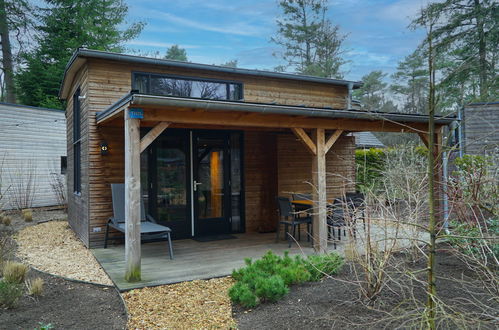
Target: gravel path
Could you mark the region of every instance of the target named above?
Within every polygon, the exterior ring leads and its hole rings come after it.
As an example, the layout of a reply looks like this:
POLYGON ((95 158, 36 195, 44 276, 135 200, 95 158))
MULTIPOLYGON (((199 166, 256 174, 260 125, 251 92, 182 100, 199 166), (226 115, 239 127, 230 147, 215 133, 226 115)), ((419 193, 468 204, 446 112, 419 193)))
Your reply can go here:
POLYGON ((104 271, 100 266, 91 253, 75 235, 73 231, 69 228, 67 221, 50 221, 21 229, 14 237, 18 245, 17 252, 17 257, 34 267, 40 270, 53 274, 73 279, 108 285, 112 285, 112 282, 104 271))
POLYGON ((134 290, 124 293, 123 296, 127 304, 129 315, 128 329, 207 329, 220 328, 227 329, 236 327, 236 323, 232 317, 232 307, 227 292, 234 281, 229 277, 206 280, 200 280, 134 290))

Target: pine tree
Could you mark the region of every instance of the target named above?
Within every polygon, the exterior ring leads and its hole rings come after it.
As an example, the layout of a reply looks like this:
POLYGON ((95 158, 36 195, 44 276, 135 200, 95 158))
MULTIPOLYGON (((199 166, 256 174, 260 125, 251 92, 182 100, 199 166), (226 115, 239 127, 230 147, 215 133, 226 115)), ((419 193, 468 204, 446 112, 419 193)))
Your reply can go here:
MULTIPOLYGON (((283 13, 283 17, 277 20, 278 31, 276 36, 271 38, 271 41, 282 47, 284 52, 279 55, 283 60, 287 62, 287 69, 295 70, 297 73, 332 78, 342 78, 341 66, 346 62, 341 58, 342 52, 342 44, 346 37, 340 34, 338 26, 331 23, 327 16, 328 9, 326 0, 281 0, 279 5, 283 13)), ((285 67, 279 66, 277 71, 284 71, 285 67)))
POLYGON ((24 48, 27 37, 27 30, 31 27, 33 10, 32 6, 26 0, 0 0, 0 36, 2 52, 2 69, 5 84, 2 84, 2 100, 11 103, 16 103, 16 97, 14 79, 15 65, 17 56, 13 52, 11 44, 11 34, 13 35, 19 49, 24 48))
MULTIPOLYGON (((434 2, 427 5, 413 22, 413 27, 424 26, 427 17, 433 17, 436 25, 432 31, 432 38, 437 56, 435 60, 436 69, 441 68, 438 62, 442 62, 443 56, 448 64, 444 65, 446 78, 440 88, 450 87, 466 94, 462 96, 469 100, 480 100, 484 101, 498 98, 498 77, 497 73, 498 67, 497 63, 499 50, 499 4, 494 0, 447 0, 440 2, 434 2), (474 88, 477 82, 478 88, 474 88)), ((427 48, 428 44, 426 39, 422 46, 427 48)))
POLYGON ((177 45, 172 45, 167 51, 166 55, 163 58, 168 59, 180 61, 188 61, 186 49, 181 48, 177 45))
POLYGON ((390 87, 393 92, 401 97, 403 112, 412 113, 426 113, 427 102, 428 94, 427 96, 428 77, 427 68, 425 64, 424 54, 418 49, 413 53, 407 56, 398 64, 396 72, 392 75, 393 83, 390 87))
POLYGON ((32 51, 24 54, 25 68, 16 76, 20 99, 24 104, 44 107, 63 108, 63 104, 58 98, 58 92, 65 67, 75 50, 80 47, 106 51, 123 51, 122 43, 138 35, 143 27, 143 23, 135 23, 124 29, 120 29, 120 25, 124 22, 128 9, 126 5, 120 0, 47 0, 48 7, 40 9, 41 13, 39 18, 41 23, 37 29, 41 32, 37 39, 38 47, 32 51))
POLYGON ((382 80, 386 79, 387 74, 380 71, 373 71, 362 77, 363 85, 358 89, 354 91, 353 96, 361 101, 362 107, 367 110, 373 111, 392 112, 396 112, 398 107, 390 100, 386 98, 387 88, 388 84, 382 80))

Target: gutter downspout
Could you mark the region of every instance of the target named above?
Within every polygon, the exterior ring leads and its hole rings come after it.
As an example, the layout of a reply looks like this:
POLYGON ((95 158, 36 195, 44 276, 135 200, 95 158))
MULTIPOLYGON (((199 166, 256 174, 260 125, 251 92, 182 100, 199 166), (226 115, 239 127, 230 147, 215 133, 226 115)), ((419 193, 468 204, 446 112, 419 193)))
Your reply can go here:
POLYGON ((450 234, 449 227, 449 213, 448 190, 448 158, 447 151, 443 151, 442 153, 443 173, 443 205, 444 219, 443 228, 446 234, 450 234))

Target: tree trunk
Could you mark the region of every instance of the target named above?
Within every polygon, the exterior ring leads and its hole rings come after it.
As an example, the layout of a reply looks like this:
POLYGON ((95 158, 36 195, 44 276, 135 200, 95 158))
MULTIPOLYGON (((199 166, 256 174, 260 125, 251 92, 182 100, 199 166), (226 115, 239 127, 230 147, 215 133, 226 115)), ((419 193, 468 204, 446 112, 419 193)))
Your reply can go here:
POLYGON ((430 329, 436 329, 436 308, 435 304, 436 292, 436 240, 435 187, 435 127, 434 120, 436 103, 435 98, 435 79, 434 58, 432 40, 432 22, 430 22, 430 28, 428 37, 429 45, 428 56, 429 78, 429 87, 428 110, 429 114, 428 159, 428 179, 429 183, 428 187, 429 221, 428 231, 430 235, 428 263, 428 297, 427 301, 428 315, 428 325, 430 329))
POLYGON ((484 29, 484 22, 482 6, 479 0, 474 0, 475 9, 478 35, 479 45, 479 85, 480 98, 483 102, 487 96, 487 72, 486 49, 486 45, 484 29))
POLYGON ((16 103, 15 89, 14 82, 14 73, 13 66, 12 53, 9 34, 9 30, 6 9, 5 0, 0 0, 0 35, 2 50, 2 65, 4 73, 5 89, 5 101, 9 103, 16 103))

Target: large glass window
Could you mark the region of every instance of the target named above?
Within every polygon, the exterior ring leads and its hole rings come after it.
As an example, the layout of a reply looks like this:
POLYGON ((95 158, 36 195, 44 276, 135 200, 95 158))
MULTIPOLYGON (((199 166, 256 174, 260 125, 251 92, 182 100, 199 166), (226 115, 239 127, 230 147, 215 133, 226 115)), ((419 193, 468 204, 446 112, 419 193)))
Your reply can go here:
POLYGON ((81 125, 81 110, 79 97, 80 95, 80 89, 77 89, 73 97, 73 179, 74 193, 78 194, 81 193, 81 125))
POLYGON ((240 100, 243 98, 242 91, 242 84, 233 82, 229 82, 214 80, 209 80, 180 77, 174 77, 162 75, 143 73, 133 73, 133 89, 138 91, 139 93, 156 95, 173 96, 188 97, 218 100, 240 100))

